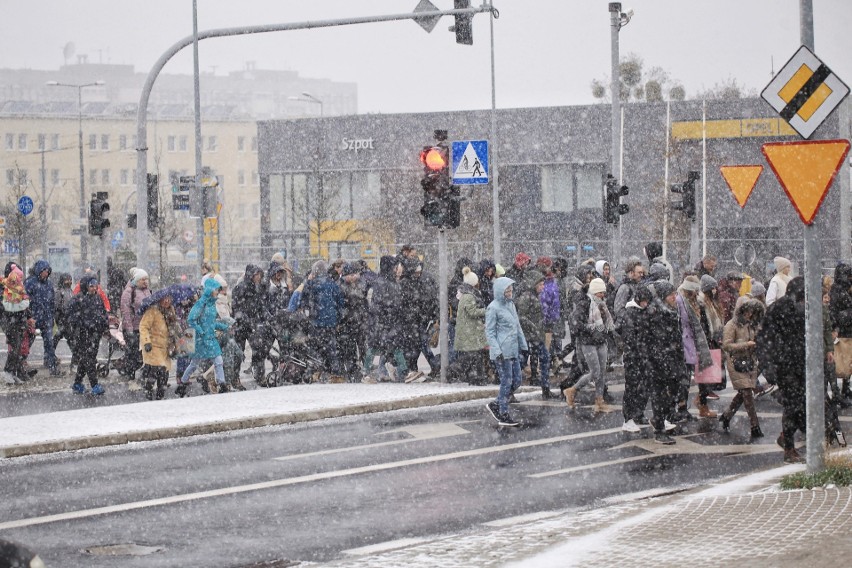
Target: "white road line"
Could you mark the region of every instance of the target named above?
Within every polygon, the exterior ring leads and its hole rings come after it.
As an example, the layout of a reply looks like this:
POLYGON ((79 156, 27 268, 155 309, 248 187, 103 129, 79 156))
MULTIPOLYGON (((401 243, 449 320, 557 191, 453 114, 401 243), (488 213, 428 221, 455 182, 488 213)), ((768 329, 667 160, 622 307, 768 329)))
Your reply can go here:
POLYGON ((237 486, 115 505, 4 522, 0 523, 0 531, 50 523, 91 517, 101 515, 179 503, 255 491, 295 485, 411 466, 512 451, 519 449, 599 436, 621 432, 621 427, 575 434, 463 451, 340 470, 237 486))
POLYGON ((352 556, 376 554, 420 544, 429 541, 429 539, 423 538, 405 538, 381 543, 369 546, 341 551, 341 554, 352 556))
POLYGON ((485 526, 497 528, 509 526, 541 520, 559 516, 564 514, 566 512, 564 511, 546 511, 524 515, 520 515, 496 520, 488 522, 482 523, 485 526))
POLYGON ((636 461, 645 460, 650 458, 659 457, 657 454, 648 454, 603 462, 598 462, 591 464, 551 471, 528 475, 527 477, 534 478, 542 478, 587 470, 636 461))

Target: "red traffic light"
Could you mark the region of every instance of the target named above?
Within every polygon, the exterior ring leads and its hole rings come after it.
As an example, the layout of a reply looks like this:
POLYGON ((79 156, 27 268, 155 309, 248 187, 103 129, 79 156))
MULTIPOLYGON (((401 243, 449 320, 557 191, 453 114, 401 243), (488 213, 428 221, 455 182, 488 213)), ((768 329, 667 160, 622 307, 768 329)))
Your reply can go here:
POLYGON ((432 171, 440 171, 447 167, 448 163, 448 157, 445 149, 437 146, 424 148, 420 154, 420 160, 426 168, 432 171))

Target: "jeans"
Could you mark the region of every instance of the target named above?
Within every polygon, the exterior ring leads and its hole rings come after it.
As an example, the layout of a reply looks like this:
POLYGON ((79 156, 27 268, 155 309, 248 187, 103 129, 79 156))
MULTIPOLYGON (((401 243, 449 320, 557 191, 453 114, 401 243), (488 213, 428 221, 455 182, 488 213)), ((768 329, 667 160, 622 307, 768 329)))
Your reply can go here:
POLYGON ((580 348, 590 371, 583 375, 573 387, 578 389, 587 384, 593 380, 595 381, 596 397, 603 397, 605 388, 605 382, 604 373, 606 368, 608 351, 606 343, 599 345, 591 345, 581 344, 580 348))
POLYGON ((508 400, 512 393, 520 387, 522 381, 522 377, 520 363, 517 358, 509 359, 496 360, 495 363, 500 381, 500 386, 497 401, 499 409, 501 413, 508 413, 508 400))
POLYGON ((531 349, 538 354, 541 387, 546 388, 550 388, 549 378, 549 374, 551 367, 551 356, 549 351, 544 342, 532 345, 531 349))
POLYGON ((53 321, 49 322, 42 322, 36 326, 41 330, 41 334, 44 346, 44 364, 47 369, 54 369, 57 364, 53 339, 53 321))
MULTIPOLYGON (((225 385, 225 380, 223 362, 223 357, 220 355, 211 360, 214 367, 214 374, 216 381, 219 385, 225 385)), ((192 358, 188 367, 187 367, 179 381, 182 384, 187 384, 191 375, 198 367, 200 362, 209 362, 211 359, 192 358)))
MULTIPOLYGON (((397 367, 396 372, 398 381, 403 380, 408 371, 407 363, 406 363, 402 349, 394 349, 393 354, 397 367)), ((373 368, 374 357, 380 352, 377 349, 368 347, 364 363, 364 373, 369 375, 373 368)), ((384 357, 380 358, 380 366, 382 370, 385 370, 383 363, 384 357)))

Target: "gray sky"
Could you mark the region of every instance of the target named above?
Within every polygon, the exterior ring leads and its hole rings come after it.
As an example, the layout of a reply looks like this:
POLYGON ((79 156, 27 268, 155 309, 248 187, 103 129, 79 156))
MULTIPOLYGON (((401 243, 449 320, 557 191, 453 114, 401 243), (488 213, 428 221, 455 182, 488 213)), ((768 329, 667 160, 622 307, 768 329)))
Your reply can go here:
MULTIPOLYGON (((483 14, 474 18, 474 46, 457 45, 448 29, 452 19, 444 17, 430 35, 412 21, 394 22, 205 40, 200 45, 200 69, 220 74, 243 68, 246 61, 255 61, 258 68, 295 70, 304 76, 358 82, 360 112, 406 112, 490 108, 489 18, 483 14)), ((730 78, 758 92, 768 83, 773 66, 776 72, 799 47, 799 0, 625 0, 623 10, 635 10, 634 18, 621 32, 621 54, 639 54, 648 66, 660 66, 685 87, 688 96, 730 78)), ((62 47, 74 41, 77 53, 88 53, 90 62, 133 64, 144 73, 169 46, 192 32, 192 0, 0 0, 0 68, 56 69, 63 63, 62 47)), ((501 17, 494 22, 498 108, 592 103, 589 82, 609 75, 610 37, 608 0, 494 0, 501 17)), ((411 12, 419 0, 199 0, 199 29, 411 12)), ((815 16, 815 45, 817 55, 848 84, 852 84, 852 0, 813 0, 815 16)), ((192 68, 191 48, 185 50, 167 65, 164 72, 189 73, 192 68)), ((451 9, 453 0, 431 0, 440 8, 451 9)))

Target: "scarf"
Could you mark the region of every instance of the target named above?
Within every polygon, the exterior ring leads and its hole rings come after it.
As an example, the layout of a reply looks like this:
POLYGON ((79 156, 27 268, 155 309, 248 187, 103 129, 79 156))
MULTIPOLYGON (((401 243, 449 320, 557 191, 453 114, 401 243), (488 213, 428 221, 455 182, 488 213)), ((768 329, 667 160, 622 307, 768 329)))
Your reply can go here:
POLYGON ((697 366, 699 371, 703 370, 713 365, 713 361, 711 356, 708 342, 701 325, 699 313, 696 311, 697 301, 689 301, 686 297, 680 296, 683 300, 692 330, 697 354, 699 362, 697 366))
POLYGON ((596 331, 600 331, 613 332, 615 328, 613 320, 608 310, 604 301, 596 296, 589 294, 590 302, 589 314, 587 322, 590 328, 596 331))

